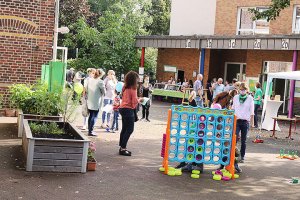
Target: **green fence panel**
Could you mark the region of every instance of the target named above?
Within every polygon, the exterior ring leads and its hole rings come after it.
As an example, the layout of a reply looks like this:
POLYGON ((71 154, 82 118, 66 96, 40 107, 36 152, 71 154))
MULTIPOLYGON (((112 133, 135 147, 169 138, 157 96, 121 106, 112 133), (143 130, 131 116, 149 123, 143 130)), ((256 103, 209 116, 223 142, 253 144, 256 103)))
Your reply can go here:
POLYGON ((65 83, 66 65, 65 63, 57 61, 58 62, 54 62, 52 60, 49 64, 49 78, 48 87, 49 91, 62 90, 64 87, 65 83))

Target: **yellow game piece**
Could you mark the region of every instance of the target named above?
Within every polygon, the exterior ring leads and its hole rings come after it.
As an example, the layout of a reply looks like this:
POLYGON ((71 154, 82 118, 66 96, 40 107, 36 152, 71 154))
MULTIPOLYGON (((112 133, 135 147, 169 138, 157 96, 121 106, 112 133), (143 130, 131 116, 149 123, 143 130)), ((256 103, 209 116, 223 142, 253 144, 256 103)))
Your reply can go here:
POLYGON ((175 171, 168 171, 168 176, 175 176, 175 171))
POLYGON ((160 167, 159 170, 160 172, 164 172, 165 170, 165 168, 164 167, 160 167))
POLYGON ((215 171, 212 171, 212 175, 215 175, 215 171))
POLYGON ((168 167, 168 170, 171 171, 175 171, 175 168, 173 167, 168 167))
POLYGON ((227 173, 223 173, 223 176, 230 178, 232 178, 232 173, 231 175, 228 171, 227 173))
POLYGON ((237 179, 239 178, 239 174, 234 174, 234 178, 237 179))
POLYGON ((196 178, 194 179, 200 178, 200 175, 198 174, 191 174, 191 178, 196 178))
POLYGON ((214 175, 213 178, 213 180, 220 181, 222 178, 222 176, 220 175, 214 175))
POLYGON ((175 172, 176 177, 177 176, 181 176, 182 175, 182 171, 180 169, 176 169, 175 172))
POLYGON ((229 172, 225 169, 221 169, 221 172, 224 173, 229 172))
POLYGON ((199 170, 198 170, 192 170, 192 174, 198 174, 199 176, 200 172, 199 170))

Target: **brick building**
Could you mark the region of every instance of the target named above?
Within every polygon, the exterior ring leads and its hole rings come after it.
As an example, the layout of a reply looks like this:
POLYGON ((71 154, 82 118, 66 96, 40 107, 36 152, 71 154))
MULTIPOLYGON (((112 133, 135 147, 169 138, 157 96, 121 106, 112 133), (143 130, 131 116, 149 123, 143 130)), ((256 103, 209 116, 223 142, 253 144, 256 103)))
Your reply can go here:
POLYGON ((0 79, 0 93, 7 95, 7 87, 14 83, 31 83, 40 78, 41 72, 41 65, 50 61, 52 57, 52 46, 54 23, 54 16, 55 0, 0 0, 0 79))
MULTIPOLYGON (((178 0, 173 0, 172 5, 170 31, 170 36, 137 36, 136 47, 151 47, 158 48, 157 73, 157 81, 166 81, 172 76, 182 80, 185 76, 189 79, 195 80, 195 75, 200 72, 204 75, 204 84, 210 79, 220 77, 231 82, 233 78, 237 78, 241 81, 259 81, 263 83, 266 81, 268 73, 282 71, 292 71, 293 53, 300 49, 300 0, 291 1, 291 6, 282 11, 279 17, 274 21, 269 22, 264 19, 252 21, 252 15, 248 9, 255 8, 260 11, 267 9, 271 2, 270 0, 190 0, 189 2, 178 0), (170 70, 170 66, 174 68, 174 72, 166 72, 170 70)), ((289 81, 281 80, 275 80, 274 87, 275 94, 281 95, 281 100, 285 100, 285 110, 287 106, 289 97, 289 81)), ((300 70, 300 62, 297 62, 297 69, 300 70)))

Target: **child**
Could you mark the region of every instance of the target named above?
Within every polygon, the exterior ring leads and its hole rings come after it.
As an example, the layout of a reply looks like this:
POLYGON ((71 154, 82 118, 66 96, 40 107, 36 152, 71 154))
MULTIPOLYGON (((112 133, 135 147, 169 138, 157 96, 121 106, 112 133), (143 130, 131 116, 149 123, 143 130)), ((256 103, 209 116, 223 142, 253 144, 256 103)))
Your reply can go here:
POLYGON ((117 95, 116 96, 114 99, 113 106, 113 121, 110 131, 108 127, 106 130, 108 132, 110 132, 111 129, 111 132, 115 133, 115 131, 118 131, 118 122, 119 112, 120 102, 121 104, 120 94, 119 92, 115 91, 117 95))
MULTIPOLYGON (((242 170, 238 165, 238 159, 240 155, 239 150, 236 146, 235 151, 235 158, 234 165, 236 173, 241 173, 242 171, 242 170)), ((222 165, 217 169, 221 169, 220 170, 224 168, 224 165, 222 165)))

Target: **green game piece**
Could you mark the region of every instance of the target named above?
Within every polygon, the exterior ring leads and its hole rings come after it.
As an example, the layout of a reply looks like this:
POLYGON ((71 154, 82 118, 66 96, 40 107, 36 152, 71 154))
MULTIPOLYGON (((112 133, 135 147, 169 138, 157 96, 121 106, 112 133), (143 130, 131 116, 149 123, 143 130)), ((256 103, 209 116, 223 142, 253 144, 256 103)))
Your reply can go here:
POLYGON ((198 174, 191 174, 191 178, 195 178, 196 179, 200 178, 200 175, 198 174))
POLYGON ((223 176, 230 178, 232 178, 232 174, 231 174, 228 172, 224 173, 223 172, 223 176))
POLYGON ((181 176, 182 174, 182 173, 181 169, 176 169, 175 172, 176 177, 177 176, 181 176))
POLYGON ((160 172, 164 172, 165 170, 165 168, 164 167, 160 167, 159 170, 160 172))
POLYGON ((294 178, 293 180, 292 178, 292 183, 294 184, 298 184, 299 182, 299 180, 294 178))
POLYGON ((175 168, 173 167, 168 167, 168 171, 175 171, 175 168))
POLYGON ((240 177, 239 174, 234 174, 234 179, 238 179, 240 177))
POLYGON ((220 181, 222 178, 222 176, 220 175, 214 175, 213 178, 213 180, 220 181))
POLYGON ((215 175, 215 171, 212 171, 212 175, 215 175))
POLYGON ((188 141, 189 146, 190 145, 193 145, 195 142, 196 141, 192 138, 191 137, 188 141))
POLYGON ((200 172, 199 170, 198 170, 192 170, 192 174, 198 174, 199 176, 200 172))
POLYGON ((168 171, 168 176, 175 176, 175 171, 168 171))

